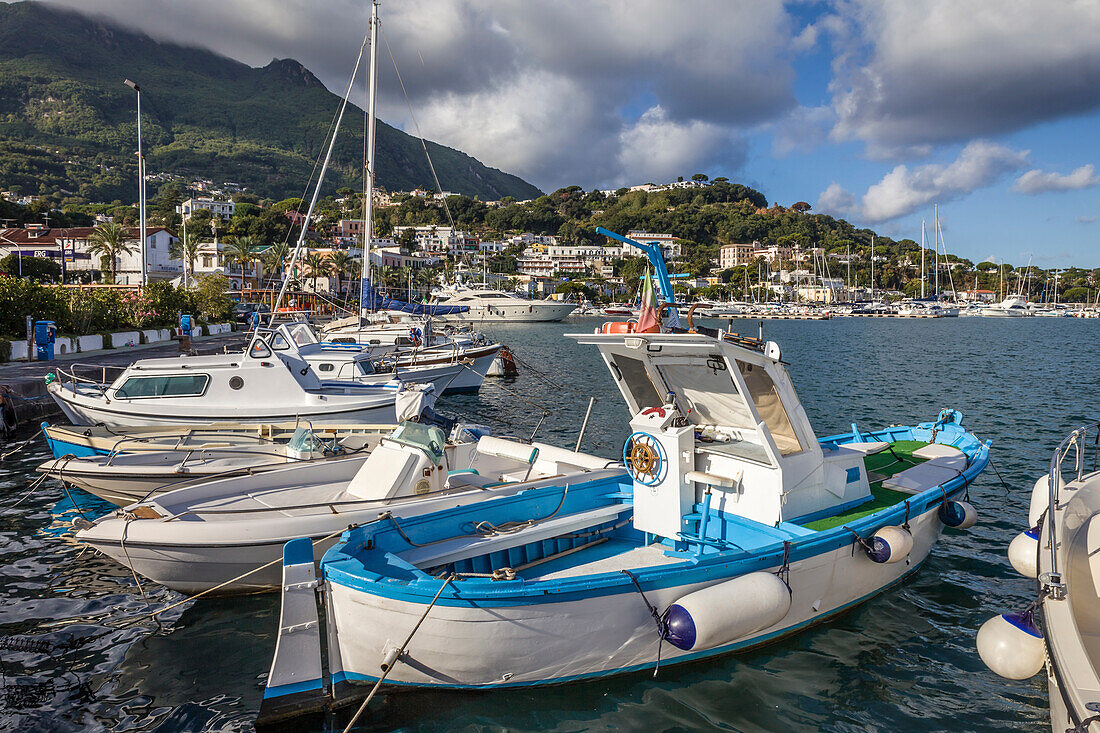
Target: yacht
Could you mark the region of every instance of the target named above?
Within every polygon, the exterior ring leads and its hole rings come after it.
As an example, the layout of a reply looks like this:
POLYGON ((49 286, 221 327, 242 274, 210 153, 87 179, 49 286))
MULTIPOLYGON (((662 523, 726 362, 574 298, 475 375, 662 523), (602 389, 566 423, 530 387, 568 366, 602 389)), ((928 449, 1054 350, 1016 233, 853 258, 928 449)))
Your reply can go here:
POLYGON ((1020 295, 1012 295, 1004 299, 1001 303, 985 307, 981 310, 981 315, 985 317, 1030 317, 1034 314, 1027 307, 1026 299, 1020 295))
POLYGON ((473 288, 461 285, 455 285, 438 291, 435 304, 445 306, 467 306, 469 311, 449 313, 438 317, 444 320, 454 321, 531 322, 546 322, 561 321, 579 307, 576 303, 524 298, 515 293, 508 293, 500 290, 473 288))

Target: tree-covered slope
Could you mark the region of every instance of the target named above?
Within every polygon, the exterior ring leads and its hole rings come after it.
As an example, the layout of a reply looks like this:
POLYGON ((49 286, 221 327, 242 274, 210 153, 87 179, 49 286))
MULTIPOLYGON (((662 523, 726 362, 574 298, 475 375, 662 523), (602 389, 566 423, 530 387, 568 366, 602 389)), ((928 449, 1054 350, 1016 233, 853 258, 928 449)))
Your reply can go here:
MULTIPOLYGON (((34 2, 0 4, 0 187, 20 186, 26 194, 62 191, 92 200, 132 199, 134 195, 136 132, 134 92, 122 85, 126 77, 142 86, 143 130, 148 173, 167 172, 238 183, 275 198, 301 194, 340 100, 311 73, 292 59, 277 60, 257 69, 205 50, 164 43, 83 15, 34 2)), ((427 143, 443 189, 488 199, 535 197, 541 192, 520 178, 486 166, 458 150, 427 143)), ((391 190, 405 190, 433 183, 419 140, 380 123, 377 143, 379 184, 391 190)), ((333 186, 362 184, 362 124, 346 123, 355 117, 350 109, 337 146, 333 186)))

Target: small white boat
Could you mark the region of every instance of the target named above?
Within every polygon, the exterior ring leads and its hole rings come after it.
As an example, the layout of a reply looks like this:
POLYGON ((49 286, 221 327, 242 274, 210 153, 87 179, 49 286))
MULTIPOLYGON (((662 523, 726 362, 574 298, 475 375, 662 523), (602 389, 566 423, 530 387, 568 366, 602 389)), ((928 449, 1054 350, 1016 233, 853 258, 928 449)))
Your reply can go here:
POLYGON ((945 525, 966 528, 976 521, 976 511, 961 497, 988 461, 989 446, 961 428, 961 414, 945 409, 934 422, 816 439, 785 369, 777 345, 697 326, 698 332, 576 335, 578 341, 598 347, 633 416, 623 456, 631 475, 576 475, 548 481, 541 488, 395 521, 387 518, 348 530, 321 561, 321 592, 326 615, 329 692, 323 693, 320 645, 308 542, 289 542, 284 553, 284 590, 280 634, 259 720, 272 720, 322 701, 353 697, 352 686, 386 681, 398 686, 484 690, 570 682, 695 660, 758 646, 823 621, 889 588, 919 568, 945 525), (309 595, 297 591, 309 578, 309 595))
POLYGON ((74 425, 134 426, 168 424, 205 424, 218 421, 257 423, 296 420, 374 423, 395 422, 395 401, 400 391, 406 389, 401 380, 392 380, 382 385, 361 385, 350 382, 324 383, 312 365, 289 347, 277 351, 258 333, 245 353, 136 360, 111 384, 85 379, 59 367, 46 377, 47 391, 74 425))
POLYGON ((376 519, 384 511, 403 517, 480 500, 488 496, 513 494, 569 477, 619 476, 624 471, 606 459, 537 443, 526 443, 493 437, 459 426, 450 442, 440 428, 406 421, 391 435, 381 440, 368 457, 358 456, 283 468, 256 475, 217 480, 174 490, 125 508, 89 524, 82 524, 75 537, 151 580, 187 594, 216 589, 220 593, 258 592, 278 588, 281 571, 278 564, 247 574, 279 559, 284 543, 296 537, 312 537, 318 559, 345 528, 376 519))
POLYGON ((246 443, 237 436, 232 440, 223 440, 215 433, 200 445, 193 442, 157 450, 121 436, 108 454, 77 457, 71 454, 59 456, 40 465, 38 471, 120 506, 152 498, 167 491, 215 479, 258 474, 292 465, 351 457, 356 454, 366 455, 386 436, 395 431, 397 424, 352 426, 339 430, 328 426, 315 430, 303 425, 287 439, 258 438, 246 443), (133 445, 141 445, 138 450, 129 450, 133 445))
POLYGON ((1028 520, 1029 528, 1013 539, 1008 549, 1009 561, 1022 576, 1038 581, 1039 595, 1035 602, 1023 611, 1002 613, 986 622, 978 632, 976 642, 981 659, 997 674, 1010 679, 1027 679, 1046 670, 1052 732, 1100 730, 1100 564, 1096 561, 1100 548, 1100 474, 1092 460, 1100 423, 1093 422, 1072 432, 1055 450, 1047 473, 1039 478, 1032 489, 1028 520), (1041 631, 1034 621, 1033 614, 1041 610, 1043 622, 1041 631))

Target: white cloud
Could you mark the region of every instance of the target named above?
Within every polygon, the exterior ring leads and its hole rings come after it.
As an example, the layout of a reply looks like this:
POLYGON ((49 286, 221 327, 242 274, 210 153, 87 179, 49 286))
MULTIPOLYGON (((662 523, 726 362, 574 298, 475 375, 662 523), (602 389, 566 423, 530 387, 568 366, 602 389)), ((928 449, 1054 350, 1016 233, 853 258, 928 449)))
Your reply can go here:
POLYGON ((1096 176, 1093 164, 1087 164, 1076 169, 1070 173, 1064 175, 1053 172, 1046 172, 1036 169, 1030 170, 1017 178, 1011 190, 1024 194, 1033 195, 1046 192, 1078 190, 1095 186, 1100 183, 1100 179, 1096 176))
MULTIPOLYGON (((383 44, 380 55, 380 108, 383 119, 410 129, 407 109, 387 53, 392 49, 425 137, 463 150, 489 164, 518 174, 545 189, 576 183, 588 187, 623 182, 627 164, 639 168, 636 151, 625 148, 654 124, 637 118, 648 108, 659 106, 664 113, 663 128, 696 131, 733 161, 739 160, 716 139, 736 137, 739 130, 771 121, 795 106, 790 49, 799 30, 779 0, 698 0, 689 5, 658 0, 600 0, 583 4, 474 0, 410 0, 382 5, 383 44)), ((342 90, 365 29, 365 5, 358 0, 236 0, 194 0, 184 4, 167 0, 54 0, 84 12, 101 13, 164 40, 201 45, 253 65, 265 65, 272 56, 297 58, 332 89, 342 90)), ((815 32, 803 32, 796 44, 805 49, 813 45, 815 32)), ((698 164, 690 159, 672 173, 689 175, 698 164)))
POLYGON ((1097 222, 1097 216, 1086 216, 1082 215, 1075 218, 1077 222, 1083 224, 1091 224, 1097 222))
POLYGON ((831 90, 838 121, 832 133, 835 140, 864 140, 872 157, 898 157, 926 153, 931 145, 1020 129, 1033 124, 1095 109, 1100 102, 1100 3, 1035 0, 1005 0, 995 3, 970 3, 953 0, 839 0, 836 12, 821 27, 831 32, 837 53, 831 90))
POLYGON ((990 185, 1003 176, 1026 165, 1028 152, 1014 150, 991 142, 978 140, 968 144, 954 161, 948 165, 928 164, 911 168, 906 165, 898 165, 878 182, 870 186, 857 205, 854 196, 835 183, 820 195, 818 208, 837 212, 871 224, 892 220, 934 203, 943 203, 957 199, 973 191, 990 185))
POLYGON ((618 138, 619 184, 650 181, 661 182, 674 179, 678 175, 710 168, 721 160, 730 168, 741 167, 745 157, 745 145, 725 127, 697 120, 683 122, 671 121, 662 106, 655 106, 644 113, 637 123, 622 130, 618 138))
POLYGON ((835 122, 835 112, 827 105, 817 107, 798 107, 774 125, 772 140, 772 154, 781 157, 796 152, 807 152, 822 144, 827 138, 829 129, 835 122))
POLYGON ((833 182, 820 194, 815 208, 817 212, 833 215, 839 217, 850 217, 860 212, 854 195, 845 189, 837 182, 833 182))

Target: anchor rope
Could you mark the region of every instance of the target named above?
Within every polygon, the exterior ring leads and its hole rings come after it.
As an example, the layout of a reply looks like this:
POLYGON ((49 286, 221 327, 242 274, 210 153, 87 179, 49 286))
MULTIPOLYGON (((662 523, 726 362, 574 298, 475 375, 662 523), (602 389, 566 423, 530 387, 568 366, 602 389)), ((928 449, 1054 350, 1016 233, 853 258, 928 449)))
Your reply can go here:
POLYGON ((630 570, 622 569, 619 571, 624 574, 630 579, 654 621, 657 628, 658 638, 658 644, 656 664, 654 669, 653 678, 656 678, 660 667, 663 642, 667 636, 668 632, 667 624, 658 610, 649 602, 636 577, 630 570))

